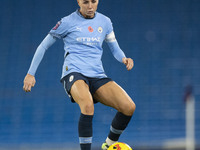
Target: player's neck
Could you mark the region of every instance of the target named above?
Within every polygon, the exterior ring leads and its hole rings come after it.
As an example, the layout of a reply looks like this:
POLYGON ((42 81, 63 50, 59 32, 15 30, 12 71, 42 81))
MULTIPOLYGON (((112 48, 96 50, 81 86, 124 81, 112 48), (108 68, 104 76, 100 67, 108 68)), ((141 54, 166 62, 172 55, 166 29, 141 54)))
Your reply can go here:
POLYGON ((80 9, 78 9, 77 12, 80 16, 86 19, 91 19, 95 18, 96 14, 96 12, 95 12, 93 17, 88 16, 84 16, 80 11, 80 9))

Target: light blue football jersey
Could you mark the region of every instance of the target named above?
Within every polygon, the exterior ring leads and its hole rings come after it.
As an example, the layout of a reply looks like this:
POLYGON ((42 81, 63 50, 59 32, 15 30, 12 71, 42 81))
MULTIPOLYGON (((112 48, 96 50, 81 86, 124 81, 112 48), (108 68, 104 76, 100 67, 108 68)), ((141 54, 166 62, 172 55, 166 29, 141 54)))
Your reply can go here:
POLYGON ((99 78, 106 77, 102 64, 101 58, 103 53, 102 44, 106 36, 113 31, 112 23, 109 18, 100 13, 96 12, 94 18, 90 19, 86 19, 80 14, 78 10, 77 11, 61 19, 53 29, 49 33, 56 38, 63 39, 64 43, 65 57, 62 73, 62 77, 63 77, 72 72, 78 72, 86 76, 91 77, 95 77, 99 78))

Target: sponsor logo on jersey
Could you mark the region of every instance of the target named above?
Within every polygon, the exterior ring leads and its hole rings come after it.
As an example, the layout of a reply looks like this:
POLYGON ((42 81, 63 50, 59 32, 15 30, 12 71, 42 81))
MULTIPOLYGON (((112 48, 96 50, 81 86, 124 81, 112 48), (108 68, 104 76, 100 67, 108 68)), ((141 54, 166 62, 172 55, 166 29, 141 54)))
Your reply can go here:
POLYGON ((82 28, 80 27, 76 27, 77 32, 78 31, 82 31, 82 28))
POLYGON ((101 33, 103 32, 103 28, 102 27, 98 27, 98 32, 101 33))
POLYGON ((100 42, 100 37, 78 37, 76 40, 79 42, 100 42))
POLYGON ((77 41, 86 45, 95 46, 95 45, 99 45, 99 44, 101 41, 101 37, 79 37, 75 39, 77 40, 75 41, 77 41))
POLYGON ((99 44, 101 40, 101 37, 79 37, 76 39, 79 43, 80 42, 86 45, 94 46, 99 44))
POLYGON ((88 28, 89 32, 93 32, 94 31, 92 27, 90 25, 88 28))
POLYGON ((55 30, 60 26, 61 22, 60 20, 58 23, 57 21, 57 23, 53 29, 54 30, 55 30))

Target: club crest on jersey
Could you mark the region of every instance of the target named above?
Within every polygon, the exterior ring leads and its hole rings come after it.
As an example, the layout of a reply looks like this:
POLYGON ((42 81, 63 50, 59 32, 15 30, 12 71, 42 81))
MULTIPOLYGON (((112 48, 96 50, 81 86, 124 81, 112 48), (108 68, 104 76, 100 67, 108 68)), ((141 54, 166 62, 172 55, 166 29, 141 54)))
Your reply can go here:
POLYGON ((69 82, 72 82, 74 80, 74 76, 72 74, 69 79, 69 82))
POLYGON ((57 21, 57 23, 53 29, 54 30, 55 30, 60 26, 61 22, 60 20, 58 23, 57 21))
POLYGON ((101 33, 103 32, 103 28, 102 27, 98 27, 98 32, 101 33))
POLYGON ((90 25, 88 28, 89 32, 93 32, 93 29, 90 25))

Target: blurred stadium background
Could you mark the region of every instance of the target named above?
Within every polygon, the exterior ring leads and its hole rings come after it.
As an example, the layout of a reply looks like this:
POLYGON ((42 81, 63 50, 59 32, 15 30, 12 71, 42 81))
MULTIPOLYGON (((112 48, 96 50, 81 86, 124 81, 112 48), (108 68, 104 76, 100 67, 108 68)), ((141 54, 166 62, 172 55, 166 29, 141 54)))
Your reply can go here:
MULTIPOLYGON (((185 104, 184 100, 185 90, 188 85, 193 86, 193 94, 196 100, 195 105, 195 134, 196 148, 200 148, 200 37, 200 0, 194 0, 106 0, 104 1, 100 0, 98 11, 110 17, 113 23, 116 36, 121 47, 128 57, 132 57, 135 61, 135 66, 133 70, 129 72, 126 71, 125 67, 114 59, 106 44, 103 45, 104 49, 103 59, 105 70, 108 76, 113 78, 117 83, 123 87, 134 100, 137 106, 136 111, 129 126, 119 140, 125 142, 132 146, 137 150, 142 149, 171 149, 184 147, 186 133, 185 116, 185 104)), ((77 124, 80 112, 77 105, 70 103, 69 99, 65 93, 60 82, 61 71, 63 60, 63 44, 60 40, 48 50, 37 72, 36 77, 37 82, 31 93, 26 93, 22 91, 23 79, 27 72, 36 48, 54 25, 63 17, 76 10, 78 6, 75 0, 1 0, 0 9, 0 87, 0 150, 33 150, 37 149, 46 150, 79 149, 77 129, 77 124)), ((106 138, 112 118, 116 111, 97 103, 95 107, 94 128, 93 149, 98 149, 106 138)))

